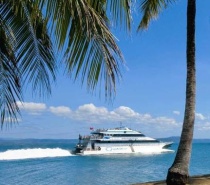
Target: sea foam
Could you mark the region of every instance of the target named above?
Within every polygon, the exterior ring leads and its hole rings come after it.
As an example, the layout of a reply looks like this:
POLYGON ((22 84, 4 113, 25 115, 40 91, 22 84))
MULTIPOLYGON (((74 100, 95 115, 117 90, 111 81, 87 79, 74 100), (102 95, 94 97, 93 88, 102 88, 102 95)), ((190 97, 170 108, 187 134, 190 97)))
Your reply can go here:
POLYGON ((0 152, 0 160, 13 160, 28 159, 39 158, 56 157, 60 157, 73 156, 71 153, 71 151, 62 149, 60 148, 44 148, 46 149, 40 148, 36 148, 32 149, 22 149, 12 150, 8 150, 4 152, 0 152))

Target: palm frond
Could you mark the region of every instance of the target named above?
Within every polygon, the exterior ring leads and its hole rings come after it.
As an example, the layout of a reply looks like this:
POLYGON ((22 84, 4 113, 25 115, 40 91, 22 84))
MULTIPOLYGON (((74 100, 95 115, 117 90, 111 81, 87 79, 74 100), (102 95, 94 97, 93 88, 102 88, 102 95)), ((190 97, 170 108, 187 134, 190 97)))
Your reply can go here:
POLYGON ((95 10, 92 6, 84 1, 78 1, 76 5, 73 5, 78 7, 74 11, 74 19, 71 20, 71 26, 69 29, 68 38, 69 36, 68 47, 66 54, 65 52, 65 57, 68 62, 67 67, 71 74, 75 69, 75 79, 79 78, 79 73, 83 83, 86 80, 88 90, 93 91, 96 87, 97 83, 102 80, 105 86, 105 97, 111 97, 113 92, 115 92, 116 80, 117 79, 121 78, 119 62, 123 62, 123 57, 114 39, 114 36, 110 32, 104 20, 95 10), (83 17, 82 24, 77 21, 80 17, 83 17))
POLYGON ((6 115, 12 120, 15 120, 12 118, 17 118, 17 114, 19 111, 16 101, 21 101, 21 91, 23 84, 19 82, 24 78, 24 82, 32 82, 33 92, 38 92, 41 96, 51 92, 51 79, 55 79, 55 61, 51 42, 47 32, 47 20, 43 19, 40 11, 38 11, 38 5, 33 2, 25 0, 2 0, 0 8, 0 31, 1 33, 0 38, 1 42, 0 47, 1 51, 0 52, 0 88, 1 92, 0 105, 1 123, 3 123, 6 115))
POLYGON ((131 29, 131 20, 132 22, 131 9, 132 1, 130 0, 115 0, 113 1, 109 1, 105 4, 107 4, 107 11, 110 11, 111 15, 111 20, 113 20, 114 25, 119 26, 124 25, 125 29, 128 31, 132 30, 131 29))
POLYGON ((32 83, 33 92, 37 93, 42 96, 47 95, 51 93, 51 79, 54 80, 55 78, 55 68, 56 70, 55 59, 52 44, 48 34, 47 25, 47 19, 44 19, 42 13, 39 8, 39 4, 35 1, 23 0, 2 0, 5 4, 7 3, 10 9, 10 13, 14 16, 14 19, 11 27, 16 39, 16 49, 15 47, 17 62, 18 60, 18 66, 20 70, 22 78, 24 78, 24 84, 32 83))
POLYGON ((17 67, 17 61, 15 55, 15 37, 11 27, 9 23, 10 23, 14 20, 14 16, 12 16, 10 12, 10 8, 8 4, 3 4, 0 8, 0 63, 0 104, 1 124, 2 126, 6 119, 10 118, 10 122, 13 122, 17 120, 17 116, 20 114, 19 109, 16 103, 16 100, 21 100, 21 98, 20 74, 17 67))
MULTIPOLYGON (((24 11, 25 19, 21 22, 25 22, 24 23, 21 28, 21 32, 17 35, 19 47, 18 46, 19 51, 17 57, 20 62, 19 64, 21 72, 25 79, 24 84, 27 84, 28 82, 32 82, 32 87, 35 93, 37 92, 41 96, 47 95, 51 93, 51 79, 55 80, 55 59, 51 41, 48 35, 47 24, 47 20, 42 18, 42 14, 38 8, 38 4, 34 4, 29 1, 25 2, 21 1, 23 6, 21 6, 23 13, 24 11)), ((20 17, 21 15, 16 14, 20 17)))
POLYGON ((111 33, 108 27, 109 23, 106 12, 106 0, 98 0, 94 1, 88 0, 70 0, 60 1, 40 0, 40 5, 47 12, 43 13, 52 21, 51 27, 55 33, 54 36, 56 39, 56 44, 59 48, 64 50, 64 59, 68 73, 76 79, 81 78, 83 83, 86 82, 89 91, 94 91, 96 88, 99 81, 105 85, 105 89, 106 97, 111 96, 112 93, 115 92, 116 80, 121 78, 120 69, 120 63, 124 61, 122 55, 113 35, 111 33))
POLYGON ((142 29, 144 29, 148 28, 150 21, 157 18, 161 11, 165 8, 170 4, 176 1, 177 0, 141 0, 140 9, 143 15, 139 25, 138 27, 138 31, 142 29))
POLYGON ((1 91, 0 98, 1 107, 0 105, 1 119, 2 126, 5 121, 5 119, 11 118, 11 121, 17 121, 17 115, 19 115, 20 114, 19 109, 16 103, 17 100, 22 100, 21 95, 21 91, 19 79, 19 74, 16 69, 10 61, 9 62, 7 58, 0 50, 0 93, 1 91))

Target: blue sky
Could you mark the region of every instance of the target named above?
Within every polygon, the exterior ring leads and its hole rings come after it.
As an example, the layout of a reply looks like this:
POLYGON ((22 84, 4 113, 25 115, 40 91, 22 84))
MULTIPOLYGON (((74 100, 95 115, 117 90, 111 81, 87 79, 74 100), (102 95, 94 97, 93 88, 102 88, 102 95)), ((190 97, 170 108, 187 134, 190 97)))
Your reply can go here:
MULTIPOLYGON (((87 93, 86 86, 81 87, 80 81, 74 82, 68 77, 64 75, 62 70, 59 72, 56 84, 52 86, 52 94, 50 98, 46 99, 41 99, 33 96, 29 88, 25 93, 23 106, 21 106, 22 117, 20 118, 19 123, 10 127, 4 127, 1 131, 1 138, 52 138, 56 139, 73 138, 77 138, 78 134, 87 135, 90 127, 99 128, 109 128, 119 126, 121 121, 123 125, 140 131, 149 136, 157 138, 159 137, 180 136, 184 112, 185 100, 186 62, 185 46, 186 48, 186 1, 179 1, 161 13, 157 20, 151 23, 149 29, 140 33, 136 33, 135 26, 140 16, 135 9, 134 24, 132 35, 128 35, 122 30, 114 30, 115 36, 119 39, 118 43, 123 53, 126 63, 126 67, 122 70, 123 78, 121 82, 117 84, 117 93, 113 103, 106 102, 102 93, 100 98, 98 93, 92 94, 87 93)), ((197 0, 196 34, 197 86, 195 131, 194 138, 210 138, 210 124, 210 13, 209 9, 210 5, 210 0, 197 0)))

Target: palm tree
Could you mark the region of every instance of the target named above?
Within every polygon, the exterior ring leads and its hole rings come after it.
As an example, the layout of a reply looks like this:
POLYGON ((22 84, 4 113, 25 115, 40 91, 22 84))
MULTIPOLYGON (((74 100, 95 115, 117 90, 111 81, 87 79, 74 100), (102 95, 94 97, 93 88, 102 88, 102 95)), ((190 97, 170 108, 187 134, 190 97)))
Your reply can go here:
MULTIPOLYGON (((187 69, 186 92, 186 99, 184 119, 181 137, 177 153, 174 162, 170 168, 169 167, 166 183, 167 181, 167 185, 183 185, 188 183, 189 179, 189 165, 191 154, 192 143, 194 127, 195 109, 195 87, 196 83, 195 70, 195 22, 196 4, 196 0, 188 0, 187 13, 187 47, 186 51, 187 59, 187 69)), ((175 0, 144 0, 141 5, 141 9, 143 13, 143 16, 138 28, 138 30, 144 29, 148 27, 149 23, 152 19, 156 18, 162 9, 167 7, 170 3, 175 0)))
POLYGON ((188 171, 191 154, 192 143, 194 126, 195 112, 195 108, 196 80, 195 57, 195 24, 196 4, 196 0, 188 0, 187 15, 187 53, 186 51, 187 57, 187 75, 186 96, 186 100, 184 120, 182 131, 181 138, 177 153, 173 164, 169 170, 168 173, 167 180, 167 184, 178 185, 187 184, 189 180, 189 176, 188 171))
POLYGON ((0 0, 0 92, 0 107, 1 121, 2 125, 9 117, 9 123, 15 121, 20 112, 16 102, 18 100, 22 101, 22 89, 24 85, 32 84, 33 91, 36 91, 41 96, 51 93, 51 81, 55 80, 56 74, 58 58, 65 64, 67 73, 75 79, 80 78, 82 82, 87 84, 88 90, 92 91, 95 90, 99 81, 103 81, 105 96, 110 98, 115 92, 116 81, 121 78, 120 67, 124 60, 121 52, 116 43, 115 38, 110 31, 110 22, 107 14, 106 7, 110 8, 113 21, 117 23, 119 19, 125 23, 127 28, 130 28, 130 14, 127 9, 128 1, 121 1, 108 3, 104 0, 64 0, 57 0, 53 1, 49 0, 0 0), (122 16, 126 19, 121 20, 122 16), (61 55, 58 57, 54 56, 61 55))

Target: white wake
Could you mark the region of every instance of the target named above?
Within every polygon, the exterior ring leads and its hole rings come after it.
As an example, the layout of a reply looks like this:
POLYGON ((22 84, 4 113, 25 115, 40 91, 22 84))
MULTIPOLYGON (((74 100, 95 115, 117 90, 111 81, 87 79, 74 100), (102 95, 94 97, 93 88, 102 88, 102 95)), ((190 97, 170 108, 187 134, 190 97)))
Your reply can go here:
POLYGON ((44 148, 46 149, 40 148, 35 148, 33 149, 22 149, 12 150, 8 150, 4 152, 0 152, 0 160, 13 160, 28 159, 39 158, 56 157, 60 157, 73 156, 70 151, 59 148, 52 148, 54 149, 48 148, 44 148))
POLYGON ((148 150, 143 150, 140 152, 138 153, 145 155, 153 155, 158 154, 169 153, 173 153, 176 151, 169 149, 163 149, 165 148, 158 150, 148 149, 150 150, 146 149, 148 150))

